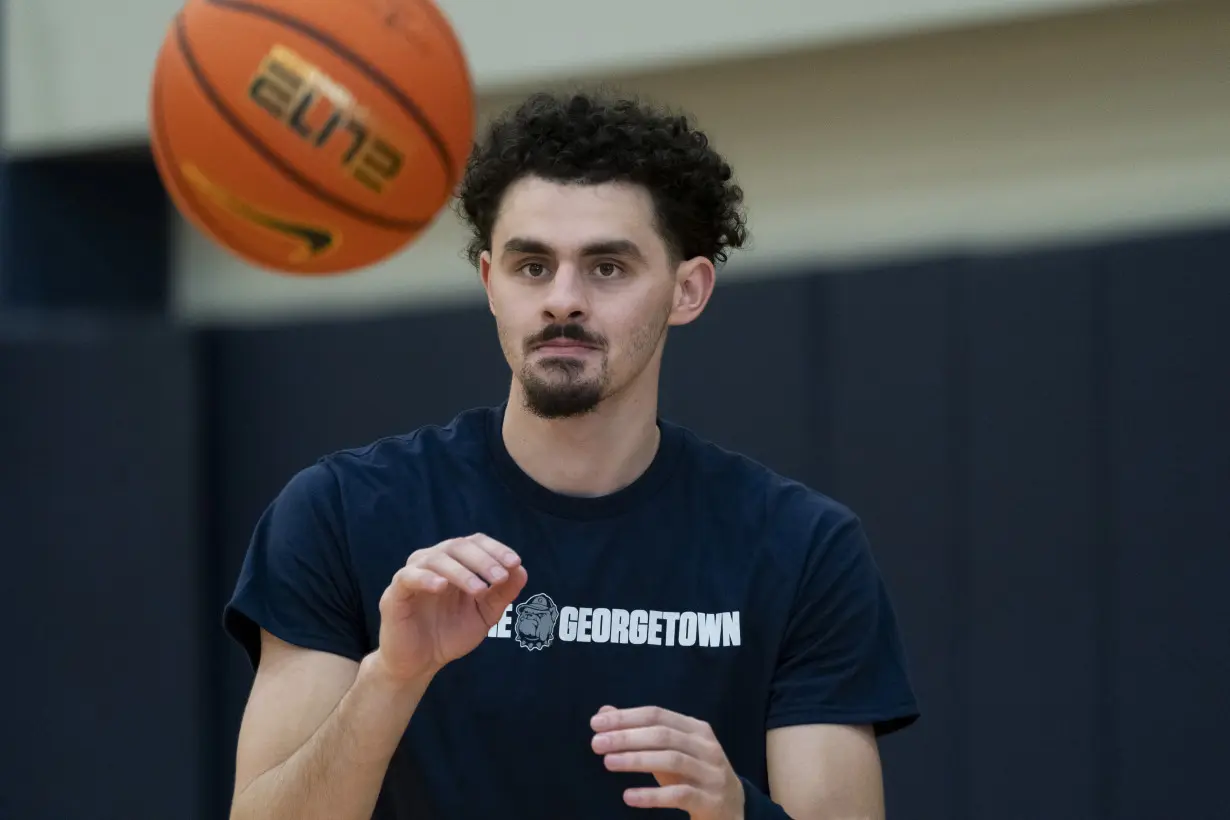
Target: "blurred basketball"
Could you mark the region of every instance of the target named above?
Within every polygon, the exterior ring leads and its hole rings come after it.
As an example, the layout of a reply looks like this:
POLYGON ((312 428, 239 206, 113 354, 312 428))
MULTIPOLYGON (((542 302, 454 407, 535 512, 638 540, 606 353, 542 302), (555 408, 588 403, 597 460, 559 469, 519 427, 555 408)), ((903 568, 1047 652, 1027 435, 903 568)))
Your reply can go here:
POLYGON ((154 70, 150 99, 151 142, 158 171, 176 206, 189 222, 235 255, 264 268, 297 275, 339 273, 377 263, 413 241, 441 213, 457 183, 473 141, 474 103, 468 64, 452 27, 432 0, 189 0, 169 28, 154 70))

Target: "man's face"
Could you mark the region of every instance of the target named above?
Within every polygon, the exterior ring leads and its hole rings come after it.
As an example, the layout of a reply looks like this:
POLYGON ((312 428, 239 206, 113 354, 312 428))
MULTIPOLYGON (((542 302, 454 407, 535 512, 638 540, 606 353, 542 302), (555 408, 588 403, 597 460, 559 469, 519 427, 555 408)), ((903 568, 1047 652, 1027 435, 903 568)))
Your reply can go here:
POLYGON ((674 265, 655 227, 652 199, 643 188, 624 184, 581 185, 559 183, 528 176, 509 188, 494 226, 491 249, 479 264, 504 353, 532 412, 544 418, 565 418, 591 412, 606 398, 624 390, 642 376, 655 378, 665 333, 669 324, 690 321, 703 305, 693 307, 688 295, 697 289, 687 274, 705 261, 674 265))

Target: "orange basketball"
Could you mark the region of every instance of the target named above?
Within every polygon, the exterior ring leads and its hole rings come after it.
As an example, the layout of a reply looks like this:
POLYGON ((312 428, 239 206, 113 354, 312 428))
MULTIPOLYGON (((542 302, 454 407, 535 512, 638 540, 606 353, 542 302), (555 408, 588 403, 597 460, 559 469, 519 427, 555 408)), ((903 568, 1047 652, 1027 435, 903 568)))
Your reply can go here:
POLYGON ((338 273, 378 263, 416 238, 439 214, 452 195, 472 144, 474 125, 473 89, 467 61, 451 26, 432 0, 189 0, 169 28, 155 67, 150 98, 150 134, 156 165, 175 205, 190 223, 238 256, 265 269, 302 275, 338 273))

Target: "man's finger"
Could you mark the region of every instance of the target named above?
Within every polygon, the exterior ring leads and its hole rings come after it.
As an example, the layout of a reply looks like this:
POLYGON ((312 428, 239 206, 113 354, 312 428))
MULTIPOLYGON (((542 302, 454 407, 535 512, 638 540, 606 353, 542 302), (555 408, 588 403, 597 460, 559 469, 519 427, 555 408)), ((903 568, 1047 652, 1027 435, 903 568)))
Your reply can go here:
POLYGON ((521 560, 519 555, 513 550, 490 536, 479 533, 470 537, 471 540, 486 551, 506 568, 510 569, 520 564, 521 560))
POLYGON ((698 813, 708 807, 714 801, 701 790, 689 784, 673 784, 668 786, 627 789, 624 793, 624 801, 627 805, 637 808, 671 808, 678 809, 691 813, 698 813))
POLYGON ((444 589, 447 584, 447 579, 428 569, 420 567, 402 567, 394 576, 389 587, 390 594, 399 599, 404 599, 420 593, 437 593, 444 589))
POLYGON ((459 540, 449 544, 445 549, 450 556, 476 575, 482 578, 490 584, 497 584, 506 581, 508 577, 508 570, 500 563, 498 559, 472 538, 459 540))
POLYGON ((471 595, 476 595, 487 590, 489 586, 487 582, 457 560, 444 552, 435 552, 424 561, 421 568, 429 570, 445 578, 460 590, 464 591, 471 595))
POLYGON ((707 784, 713 780, 711 767, 694 757, 684 752, 676 750, 650 750, 615 753, 604 756, 604 765, 611 771, 644 773, 657 775, 670 774, 696 784, 707 784))
POLYGON ((687 733, 709 733, 709 727, 703 722, 682 714, 656 706, 646 706, 602 712, 591 717, 591 727, 594 731, 601 732, 658 725, 666 726, 687 733))
POLYGON ((677 750, 702 760, 717 762, 714 758, 714 751, 720 751, 720 747, 711 743, 703 736, 684 732, 669 726, 658 725, 654 726, 609 731, 596 734, 592 741, 593 750, 599 754, 644 750, 677 750))
POLYGON ((481 605, 496 608, 501 616, 506 607, 515 600, 525 586, 528 578, 527 571, 523 567, 517 566, 509 570, 508 578, 503 582, 493 585, 487 590, 479 594, 477 598, 481 605))

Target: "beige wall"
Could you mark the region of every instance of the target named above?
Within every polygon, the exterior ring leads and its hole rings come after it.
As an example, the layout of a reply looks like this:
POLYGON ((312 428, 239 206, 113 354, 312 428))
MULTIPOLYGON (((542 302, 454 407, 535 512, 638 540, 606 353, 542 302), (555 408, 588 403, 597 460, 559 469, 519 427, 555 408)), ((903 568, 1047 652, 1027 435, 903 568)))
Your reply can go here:
MULTIPOLYGON (((791 55, 619 80, 623 86, 691 109, 733 163, 748 195, 755 248, 730 264, 728 276, 770 275, 798 259, 841 262, 966 246, 1003 247, 1230 220, 1230 2, 1216 2, 1168 3, 791 55)), ((333 280, 305 281, 253 271, 181 226, 175 294, 178 313, 189 320, 227 321, 403 309, 409 305, 480 297, 477 281, 458 255, 464 234, 448 214, 421 240, 387 265, 333 280)), ((484 117, 510 99, 483 99, 484 117)))
MULTIPOLYGON (((496 93, 520 83, 548 81, 562 73, 585 72, 593 74, 677 67, 706 59, 711 53, 750 56, 879 36, 943 29, 962 24, 1024 18, 1073 9, 1140 3, 1151 0, 756 0, 753 7, 745 0, 623 0, 614 9, 574 0, 518 0, 514 4, 483 0, 435 0, 449 18, 468 55, 473 78, 482 93, 496 93), (591 25, 595 13, 601 14, 601 27, 591 25)), ((11 155, 35 156, 138 144, 147 137, 150 72, 171 22, 186 0, 12 0, 0 4, 0 101, 0 140, 11 155)))

